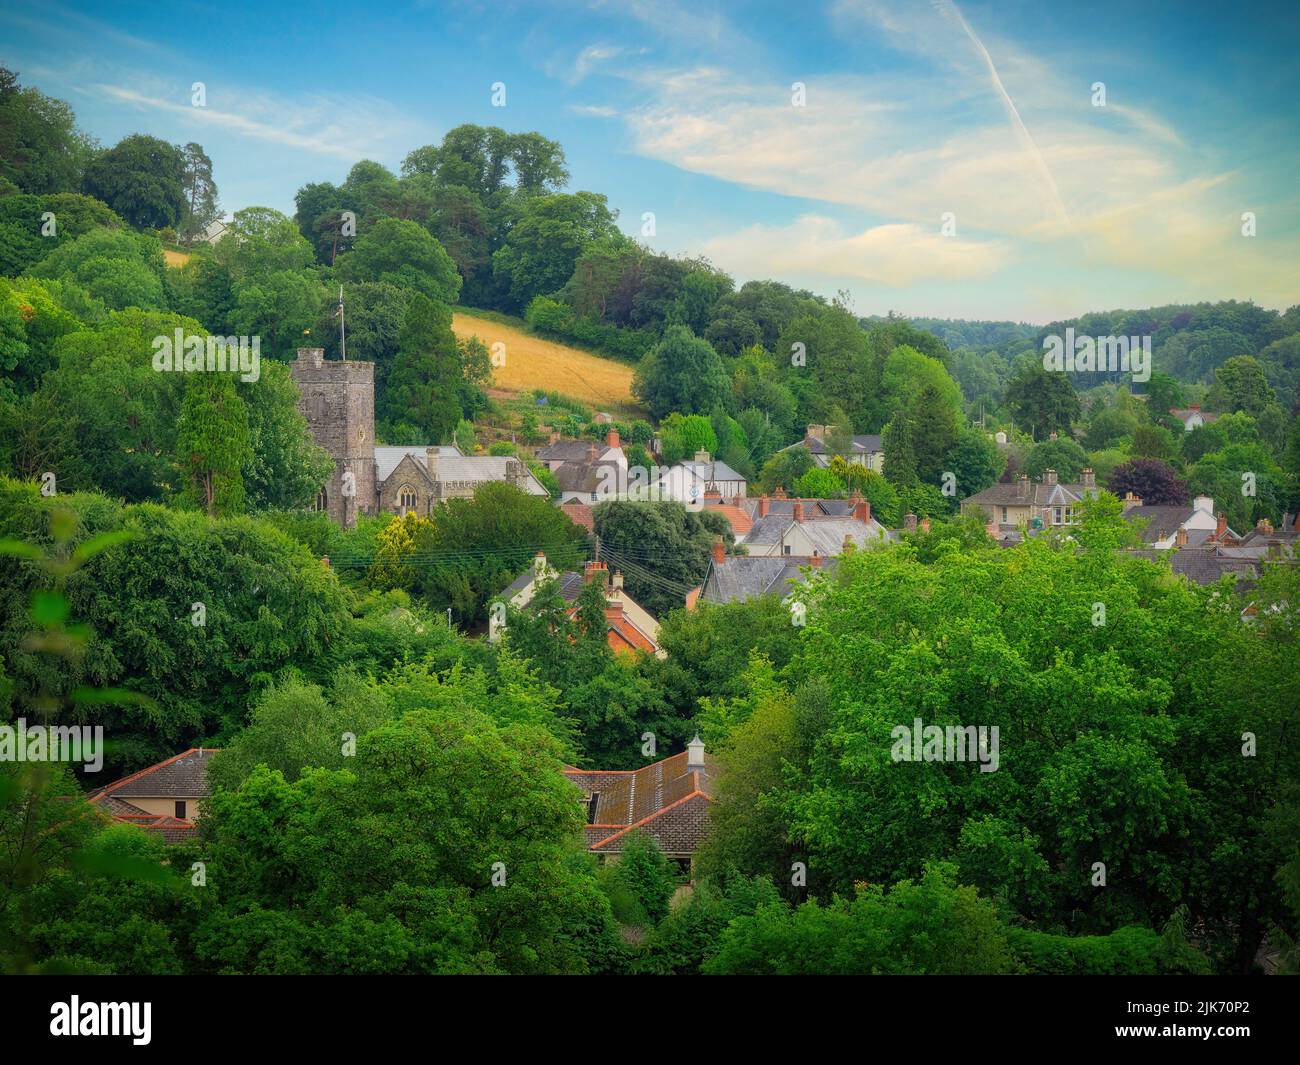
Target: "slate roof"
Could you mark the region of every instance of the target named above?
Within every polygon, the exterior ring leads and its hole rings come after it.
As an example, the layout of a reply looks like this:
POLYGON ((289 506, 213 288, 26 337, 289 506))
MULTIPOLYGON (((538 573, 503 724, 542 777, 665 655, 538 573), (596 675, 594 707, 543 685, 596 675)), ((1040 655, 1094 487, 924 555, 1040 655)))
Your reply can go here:
POLYGON ((1089 487, 1076 483, 1065 483, 1047 484, 1040 482, 1015 482, 998 482, 982 491, 962 500, 962 504, 972 503, 980 505, 1003 506, 1043 506, 1066 505, 1080 501, 1086 495, 1096 495, 1099 490, 1096 486, 1089 487))
POLYGON ((566 492, 571 491, 593 494, 599 490, 610 491, 617 491, 621 481, 625 481, 626 477, 620 477, 621 467, 617 462, 597 460, 594 464, 585 460, 579 461, 565 461, 555 468, 553 472, 561 490, 566 492))
MULTIPOLYGON (((859 434, 852 437, 851 452, 855 454, 868 455, 882 450, 882 436, 878 434, 859 434)), ((830 452, 823 436, 807 434, 803 440, 782 450, 789 450, 794 447, 805 446, 813 455, 824 455, 830 452)))
MULTIPOLYGON (((813 549, 822 556, 841 555, 846 535, 858 547, 895 538, 873 518, 866 523, 847 517, 808 517, 797 525, 813 545, 813 549)), ((796 524, 790 515, 769 513, 766 517, 757 519, 744 539, 744 543, 765 546, 779 543, 796 524)))
MULTIPOLYGON (((445 456, 439 455, 438 481, 443 482, 478 482, 507 481, 508 463, 515 461, 524 462, 512 456, 445 456)), ((534 476, 525 463, 526 484, 525 491, 532 496, 549 496, 549 492, 534 476)))
POLYGON ((673 469, 681 468, 704 482, 732 481, 746 482, 746 478, 722 460, 711 460, 707 462, 692 460, 679 462, 673 469))
MULTIPOLYGON (((422 446, 375 446, 376 483, 379 484, 388 479, 404 457, 409 455, 422 466, 426 465, 426 448, 422 446)), ((454 456, 464 457, 462 452, 454 446, 440 444, 437 448, 440 468, 444 459, 454 456)))
MULTIPOLYGON (((769 593, 785 596, 790 590, 790 581, 802 583, 807 579, 799 567, 810 565, 810 558, 791 556, 726 556, 722 562, 711 561, 699 599, 713 603, 740 602, 769 593)), ((828 559, 826 565, 830 565, 834 560, 828 559)))
POLYGON ((1140 519, 1150 522, 1142 534, 1143 542, 1150 543, 1166 539, 1174 535, 1184 522, 1196 512, 1191 505, 1174 506, 1170 505, 1141 505, 1125 509, 1123 516, 1127 520, 1140 519))
POLYGON ((127 800, 131 798, 148 799, 180 799, 193 800, 205 798, 210 794, 206 773, 212 756, 218 753, 216 749, 199 748, 188 750, 88 794, 87 800, 104 814, 121 823, 132 824, 158 835, 169 845, 193 838, 197 828, 192 820, 150 813, 127 800))
POLYGON ((203 798, 209 794, 206 773, 207 767, 216 750, 209 748, 198 748, 188 750, 156 765, 147 768, 91 793, 89 797, 92 802, 106 797, 120 800, 134 798, 203 798))

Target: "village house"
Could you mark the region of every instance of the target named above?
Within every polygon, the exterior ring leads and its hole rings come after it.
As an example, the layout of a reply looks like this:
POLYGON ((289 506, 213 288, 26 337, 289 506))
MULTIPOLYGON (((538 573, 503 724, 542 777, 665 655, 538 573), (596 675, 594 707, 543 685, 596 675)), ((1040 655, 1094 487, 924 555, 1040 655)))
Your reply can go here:
POLYGON ((1093 470, 1085 467, 1079 483, 1060 483, 1054 469, 1046 469, 1041 481, 1033 482, 1023 473, 1014 482, 1000 482, 963 500, 960 505, 962 515, 982 515, 987 523, 998 525, 1000 530, 1016 531, 1022 524, 1033 530, 1076 524, 1076 507, 1084 498, 1095 497, 1099 491, 1093 470))
POLYGON ((1218 529, 1219 519, 1215 517, 1213 497, 1197 496, 1190 505, 1177 506, 1167 505, 1153 506, 1145 505, 1139 497, 1128 492, 1124 500, 1124 517, 1135 524, 1141 523, 1141 536, 1144 543, 1157 550, 1166 550, 1174 546, 1177 533, 1181 530, 1187 533, 1186 542, 1193 546, 1198 546, 1218 529))
POLYGON ((598 462, 616 462, 626 471, 627 461, 617 430, 610 428, 606 434, 603 446, 594 440, 560 439, 557 433, 550 443, 538 451, 535 457, 554 472, 567 463, 598 462), (595 456, 591 454, 593 446, 596 450, 595 456))
POLYGON ((720 605, 739 602, 766 595, 776 595, 785 599, 794 584, 806 583, 810 575, 825 567, 832 568, 836 559, 823 556, 765 555, 727 555, 719 537, 714 542, 709 563, 702 584, 688 593, 685 599, 687 610, 695 609, 700 602, 720 605))
POLYGON ((207 778, 207 767, 217 749, 193 748, 89 793, 86 799, 99 811, 117 821, 136 825, 159 836, 170 845, 192 839, 196 829, 195 821, 201 816, 201 806, 210 794, 207 778))
POLYGON ((1186 432, 1190 432, 1194 429, 1211 423, 1218 419, 1219 415, 1214 413, 1202 411, 1200 405, 1192 405, 1187 408, 1171 408, 1170 415, 1183 423, 1186 432))
POLYGON ((751 527, 739 543, 753 556, 833 557, 842 553, 847 546, 868 547, 897 538, 872 517, 870 502, 861 498, 846 500, 819 500, 761 496, 751 510, 751 527))
POLYGON ((568 613, 571 618, 577 613, 577 601, 585 585, 597 580, 605 594, 606 606, 607 640, 612 650, 621 653, 648 653, 662 659, 667 655, 658 645, 659 624, 652 615, 632 599, 625 590, 622 573, 616 571, 611 574, 604 562, 586 562, 581 574, 573 571, 561 572, 550 565, 544 553, 539 550, 531 567, 514 580, 502 593, 502 597, 516 609, 525 609, 535 596, 543 581, 559 581, 561 597, 570 605, 568 613))
MULTIPOLYGON (((884 456, 881 434, 860 434, 852 436, 846 453, 841 456, 848 463, 862 466, 883 474, 884 456)), ((836 453, 826 442, 833 435, 836 427, 822 424, 808 424, 804 440, 780 450, 787 451, 803 446, 812 454, 815 465, 821 468, 828 468, 836 453)))
POLYGON ((746 497, 747 485, 745 477, 723 461, 712 458, 707 450, 696 451, 694 459, 680 462, 660 474, 652 483, 653 497, 702 506, 706 496, 711 494, 723 499, 737 500, 746 497))
POLYGON ((563 772, 579 788, 586 817, 585 838, 588 849, 598 856, 614 858, 622 852, 630 833, 637 829, 652 837, 662 852, 688 874, 708 823, 715 764, 697 735, 687 746, 687 750, 633 771, 597 771, 567 767, 563 772))
POLYGON ((594 441, 564 441, 544 449, 544 453, 573 455, 574 449, 570 445, 580 445, 585 448, 581 458, 550 459, 546 460, 560 487, 560 503, 580 503, 593 504, 600 501, 624 496, 628 488, 628 462, 620 443, 618 432, 611 428, 607 433, 604 447, 600 446, 594 441))
POLYGON ((306 420, 313 440, 333 458, 335 466, 328 482, 319 493, 313 509, 323 511, 344 527, 353 527, 359 515, 415 513, 426 517, 438 503, 451 498, 471 496, 480 485, 491 482, 509 482, 530 495, 548 498, 549 493, 521 459, 510 456, 465 456, 457 448, 444 445, 377 447, 374 441, 374 363, 354 360, 325 360, 323 348, 300 348, 289 369, 299 390, 299 410, 306 420))

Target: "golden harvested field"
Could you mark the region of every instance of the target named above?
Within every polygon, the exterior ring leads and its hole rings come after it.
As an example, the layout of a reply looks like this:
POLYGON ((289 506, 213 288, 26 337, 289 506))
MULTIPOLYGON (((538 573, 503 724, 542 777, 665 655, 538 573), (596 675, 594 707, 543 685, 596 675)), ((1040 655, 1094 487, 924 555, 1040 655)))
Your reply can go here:
POLYGON ((537 388, 560 393, 611 413, 640 413, 631 391, 633 371, 629 365, 600 357, 559 343, 526 334, 513 327, 462 313, 454 313, 452 327, 458 337, 478 336, 490 349, 497 340, 505 344, 504 364, 493 368, 493 388, 523 393, 537 388))
POLYGON ((166 265, 169 267, 178 268, 183 267, 189 260, 191 254, 167 249, 163 249, 163 253, 166 265))

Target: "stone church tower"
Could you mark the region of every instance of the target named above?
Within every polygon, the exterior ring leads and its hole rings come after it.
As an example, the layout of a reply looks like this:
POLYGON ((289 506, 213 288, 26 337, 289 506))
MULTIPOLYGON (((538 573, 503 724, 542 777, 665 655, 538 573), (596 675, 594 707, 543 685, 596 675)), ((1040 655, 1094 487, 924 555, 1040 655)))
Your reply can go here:
POLYGON ((369 362, 352 360, 325 360, 322 348, 299 348, 296 361, 290 364, 291 374, 299 389, 299 410, 307 421, 313 440, 334 458, 335 468, 316 506, 345 528, 354 527, 358 514, 374 514, 376 505, 374 430, 374 364, 369 362))

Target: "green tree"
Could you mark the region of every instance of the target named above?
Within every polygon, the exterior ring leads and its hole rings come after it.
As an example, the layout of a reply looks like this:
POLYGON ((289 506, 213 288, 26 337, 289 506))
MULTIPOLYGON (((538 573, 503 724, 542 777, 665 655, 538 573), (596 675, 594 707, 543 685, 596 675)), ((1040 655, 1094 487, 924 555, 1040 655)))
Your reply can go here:
POLYGON ((1078 397, 1067 375, 1057 372, 1047 372, 1040 363, 1031 358, 1026 360, 1008 384, 1005 399, 1006 406, 1018 427, 1038 439, 1045 438, 1052 431, 1067 433, 1080 414, 1078 397))
POLYGON ((707 342, 697 337, 686 326, 672 326, 665 330, 662 340, 645 357, 638 367, 633 387, 634 393, 656 418, 664 418, 671 412, 708 415, 720 404, 725 405, 730 393, 730 383, 720 358, 707 342))
POLYGON ((191 243, 205 232, 207 226, 220 217, 221 212, 218 202, 218 190, 213 177, 212 162, 199 143, 189 142, 181 148, 183 169, 182 184, 186 199, 185 213, 179 230, 187 243, 191 243))
POLYGON ((425 434, 431 442, 443 442, 454 432, 462 412, 456 397, 462 371, 455 336, 451 328, 451 312, 445 305, 437 303, 419 292, 410 298, 398 342, 399 353, 393 364, 380 415, 395 422, 407 422, 425 434))
POLYGON ((82 191, 99 199, 135 227, 153 229, 177 226, 186 215, 185 159, 180 149, 157 138, 141 134, 134 134, 125 138, 114 147, 96 156, 86 167, 82 191))
POLYGON ((210 516, 240 513, 244 500, 242 469, 249 457, 248 411, 230 376, 214 372, 188 375, 178 421, 176 446, 177 464, 181 472, 181 498, 202 508, 210 516))
POLYGON ((461 287, 461 279, 451 258, 435 238, 416 222, 400 219, 384 218, 365 228, 360 234, 353 249, 339 260, 336 269, 339 277, 345 281, 385 282, 420 293, 429 299, 446 304, 456 303, 461 287))

